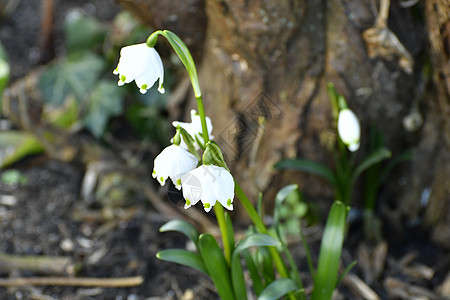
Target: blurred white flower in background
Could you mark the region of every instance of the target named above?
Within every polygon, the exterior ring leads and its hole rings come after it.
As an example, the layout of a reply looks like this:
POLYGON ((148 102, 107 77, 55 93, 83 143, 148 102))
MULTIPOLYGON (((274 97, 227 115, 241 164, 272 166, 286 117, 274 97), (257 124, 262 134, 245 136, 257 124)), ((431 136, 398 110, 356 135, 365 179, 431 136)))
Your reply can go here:
POLYGON ((346 108, 340 111, 338 117, 338 132, 339 136, 342 141, 347 147, 349 151, 353 152, 359 149, 360 145, 360 124, 358 119, 354 113, 350 109, 346 108))

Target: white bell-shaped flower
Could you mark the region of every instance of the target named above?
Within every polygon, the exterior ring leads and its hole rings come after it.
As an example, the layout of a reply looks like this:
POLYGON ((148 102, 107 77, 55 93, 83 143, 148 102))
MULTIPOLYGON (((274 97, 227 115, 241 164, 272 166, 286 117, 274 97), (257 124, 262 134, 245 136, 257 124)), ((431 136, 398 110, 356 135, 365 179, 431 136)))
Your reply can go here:
POLYGON ((168 177, 170 177, 173 183, 178 190, 180 190, 182 181, 181 180, 182 176, 188 172, 196 168, 198 161, 196 157, 183 148, 177 145, 172 145, 167 147, 155 158, 154 163, 154 168, 152 174, 153 178, 156 178, 161 185, 164 185, 168 177))
POLYGON ((112 72, 116 75, 119 75, 118 85, 121 86, 134 80, 136 84, 140 89, 141 94, 145 94, 147 90, 151 88, 159 78, 159 85, 158 90, 161 94, 165 92, 163 85, 164 71, 162 61, 158 53, 154 48, 148 47, 146 43, 139 44, 123 47, 120 52, 120 59, 117 68, 112 72))
MULTIPOLYGON (((204 142, 202 134, 202 128, 200 115, 194 110, 191 110, 191 121, 190 123, 175 121, 171 123, 175 128, 179 126, 186 130, 194 139, 194 145, 197 150, 200 149, 200 146, 195 138, 196 136, 203 144, 204 142)), ((213 127, 212 123, 210 118, 206 116, 206 125, 210 141, 215 137, 211 135, 213 127)), ((183 139, 180 144, 184 149, 189 149, 183 139)))
POLYGON ((359 149, 360 145, 360 124, 358 119, 354 113, 350 109, 346 108, 340 111, 338 117, 338 133, 340 138, 350 151, 353 152, 359 149))
POLYGON ((183 193, 186 203, 184 208, 186 209, 194 205, 200 200, 202 201, 205 211, 208 213, 217 201, 222 205, 229 210, 233 210, 234 186, 234 181, 232 176, 225 168, 213 165, 201 165, 201 166, 183 175, 181 179, 183 193))

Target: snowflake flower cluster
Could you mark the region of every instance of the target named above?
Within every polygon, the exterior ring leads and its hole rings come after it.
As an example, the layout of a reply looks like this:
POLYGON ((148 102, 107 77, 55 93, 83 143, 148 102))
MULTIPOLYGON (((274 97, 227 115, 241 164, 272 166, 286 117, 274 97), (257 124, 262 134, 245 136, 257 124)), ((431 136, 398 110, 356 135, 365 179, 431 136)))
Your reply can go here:
MULTIPOLYGON (((196 156, 189 152, 189 148, 186 141, 182 138, 177 141, 172 140, 173 144, 167 147, 155 158, 152 176, 163 186, 169 177, 177 189, 181 189, 186 202, 184 208, 188 208, 202 200, 205 212, 209 212, 217 202, 229 210, 233 210, 234 186, 234 179, 228 170, 205 161, 198 167, 199 161, 196 156)), ((163 83, 164 71, 161 58, 155 49, 144 43, 122 48, 119 63, 113 73, 119 76, 118 86, 134 81, 143 94, 159 80, 158 92, 164 93, 163 83)), ((191 136, 195 150, 197 151, 206 146, 202 136, 201 117, 192 109, 190 123, 174 121, 172 125, 176 128, 181 127, 191 136)), ((210 118, 206 117, 208 136, 212 139, 212 123, 210 118)))

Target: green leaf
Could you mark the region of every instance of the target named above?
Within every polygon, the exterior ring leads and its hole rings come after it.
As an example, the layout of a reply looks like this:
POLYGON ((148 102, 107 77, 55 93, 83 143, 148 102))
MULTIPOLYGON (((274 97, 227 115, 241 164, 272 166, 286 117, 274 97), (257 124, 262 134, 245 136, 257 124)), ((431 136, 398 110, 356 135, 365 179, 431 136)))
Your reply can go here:
POLYGON ((0 132, 0 168, 3 168, 9 166, 18 161, 30 155, 43 153, 44 149, 39 140, 29 133, 13 131, 8 131, 4 132, 0 132), (10 148, 14 150, 10 153, 5 151, 10 148))
POLYGON ((379 182, 384 182, 387 178, 389 174, 392 170, 395 167, 399 164, 406 161, 415 159, 414 158, 414 151, 410 149, 394 157, 395 158, 390 159, 386 166, 383 170, 380 175, 379 182))
POLYGON ((172 47, 180 59, 187 70, 193 87, 194 93, 196 98, 201 97, 201 92, 200 88, 196 69, 194 61, 187 47, 181 39, 177 35, 170 31, 164 29, 161 33, 169 42, 172 47))
POLYGON ((88 130, 92 132, 95 137, 100 138, 104 133, 108 122, 111 117, 119 115, 122 111, 122 96, 124 90, 119 88, 115 82, 105 80, 101 80, 96 86, 90 97, 87 112, 83 119, 83 122, 88 130))
POLYGON ((238 243, 237 247, 233 253, 233 259, 239 255, 242 251, 251 247, 260 246, 279 246, 280 242, 276 240, 272 237, 266 234, 256 233, 247 237, 238 243))
POLYGON ((14 169, 10 169, 3 172, 1 177, 1 181, 7 185, 12 185, 10 186, 19 185, 26 185, 28 181, 26 177, 18 170, 14 169))
POLYGON ((102 43, 106 35, 106 27, 99 22, 95 19, 77 12, 73 12, 66 20, 64 26, 65 32, 66 46, 67 50, 71 53, 75 51, 84 50, 91 50, 94 45, 102 43))
POLYGON ((388 148, 383 147, 376 150, 366 157, 363 161, 354 171, 352 175, 352 185, 355 183, 360 174, 370 167, 379 162, 390 157, 391 157, 391 152, 388 148))
POLYGON ((283 160, 275 164, 275 169, 285 169, 301 171, 310 173, 321 177, 327 180, 336 187, 337 181, 333 172, 327 167, 323 164, 308 160, 302 159, 291 159, 283 160))
POLYGON ((343 279, 351 270, 357 263, 356 259, 355 261, 354 261, 347 266, 339 277, 337 281, 336 288, 337 288, 343 279))
POLYGON ((294 280, 287 278, 282 278, 273 282, 264 289, 260 295, 259 294, 258 300, 275 300, 280 298, 286 295, 291 292, 300 290, 299 289, 299 288, 294 280))
POLYGON ((73 94, 79 102, 85 100, 92 88, 97 85, 99 77, 104 67, 104 61, 101 57, 88 53, 75 53, 77 54, 70 55, 67 60, 61 62, 46 70, 42 75, 39 82, 39 86, 46 101, 55 106, 61 105, 69 94, 73 94))
POLYGON ((240 256, 239 256, 241 252, 251 247, 260 246, 279 246, 280 242, 269 236, 265 234, 256 233, 251 235, 247 237, 243 240, 239 242, 233 253, 231 263, 231 275, 233 286, 234 292, 237 299, 247 299, 246 294, 246 287, 241 265, 240 256))
POLYGON ((280 212, 282 211, 283 207, 283 203, 286 198, 293 192, 297 190, 298 192, 298 185, 294 184, 283 187, 281 190, 279 190, 275 197, 275 206, 273 216, 273 227, 277 227, 279 224, 280 212))
POLYGON ((226 211, 225 213, 225 221, 227 229, 228 239, 228 240, 230 247, 230 253, 233 253, 235 248, 234 230, 233 227, 232 220, 230 216, 226 211))
POLYGON ((194 226, 189 223, 185 221, 179 220, 172 220, 162 226, 159 230, 160 232, 177 231, 184 234, 185 235, 191 240, 192 240, 197 247, 198 248, 199 233, 198 232, 194 227, 194 226))
POLYGON ((59 107, 43 113, 42 119, 46 120, 50 124, 58 128, 67 129, 71 126, 78 121, 79 106, 73 97, 67 99, 64 104, 59 107))
POLYGON ((169 250, 164 250, 157 253, 156 255, 158 259, 162 260, 176 263, 190 267, 198 270, 206 274, 209 274, 202 259, 199 254, 185 250, 181 249, 167 249, 169 250))
POLYGON ((0 111, 1 113, 2 101, 2 93, 6 86, 9 80, 10 74, 10 68, 9 64, 7 60, 7 55, 2 44, 0 43, 0 111))
POLYGON ((251 281, 252 279, 253 287, 254 291, 257 296, 261 293, 264 287, 257 267, 254 260, 252 255, 251 254, 248 250, 243 250, 242 253, 244 257, 246 264, 248 270, 249 270, 251 281))
POLYGON ((257 255, 259 261, 262 266, 262 273, 266 284, 268 284, 274 281, 275 279, 275 272, 273 264, 273 260, 269 250, 269 249, 264 247, 262 248, 258 248, 257 255))
POLYGON ((202 234, 199 238, 199 247, 200 253, 209 275, 213 281, 218 291, 220 298, 226 300, 232 300, 236 299, 234 295, 233 290, 230 274, 230 270, 223 254, 222 249, 218 245, 214 237, 210 234, 202 234))
POLYGON ((338 270, 344 239, 347 209, 343 203, 339 201, 335 201, 332 206, 329 214, 322 239, 317 270, 314 280, 314 288, 311 300, 326 300, 331 299, 332 294, 336 286, 338 275, 338 270))
POLYGON ((154 141, 156 143, 161 145, 165 145, 169 142, 167 138, 173 128, 170 124, 170 129, 166 118, 162 116, 160 110, 155 107, 148 107, 140 103, 134 103, 127 107, 125 114, 127 121, 133 128, 136 133, 138 133, 141 139, 154 141))

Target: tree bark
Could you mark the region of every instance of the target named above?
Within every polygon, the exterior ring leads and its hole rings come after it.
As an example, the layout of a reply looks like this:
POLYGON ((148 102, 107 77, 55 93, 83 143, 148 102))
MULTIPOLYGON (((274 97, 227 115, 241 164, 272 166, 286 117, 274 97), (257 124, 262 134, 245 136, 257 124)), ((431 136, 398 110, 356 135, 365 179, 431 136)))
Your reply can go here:
MULTIPOLYGON (((427 225, 448 224, 448 213, 436 212, 436 207, 448 209, 449 205, 449 112, 449 37, 448 6, 445 0, 432 0, 407 8, 401 7, 398 2, 362 0, 272 1, 255 1, 208 0, 203 4, 207 20, 199 73, 207 115, 213 119, 215 138, 221 146, 235 176, 254 201, 258 192, 264 192, 264 200, 270 202, 278 189, 287 184, 297 183, 309 200, 326 203, 334 198, 332 188, 325 182, 315 177, 301 173, 275 171, 272 166, 281 159, 299 157, 333 165, 328 147, 336 138, 326 86, 329 81, 333 83, 359 117, 362 125, 362 143, 357 159, 361 160, 368 152, 369 128, 375 125, 384 135, 386 146, 397 156, 412 146, 416 153, 415 159, 398 167, 381 194, 380 205, 390 225, 402 230, 401 219, 414 220, 426 214, 427 225), (428 56, 432 56, 433 78, 427 76, 428 56), (431 193, 429 205, 425 213, 423 205, 426 194, 431 193), (432 51, 427 53, 427 29, 432 51), (436 87, 431 91, 428 83, 431 79, 436 87), (427 28, 424 19, 424 12, 427 17, 427 28)), ((361 205, 363 192, 358 188, 354 194, 354 205, 361 205)), ((191 99, 188 106, 195 108, 195 101, 191 99)))

